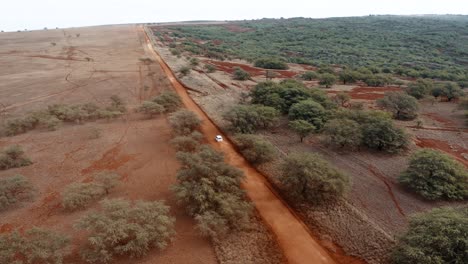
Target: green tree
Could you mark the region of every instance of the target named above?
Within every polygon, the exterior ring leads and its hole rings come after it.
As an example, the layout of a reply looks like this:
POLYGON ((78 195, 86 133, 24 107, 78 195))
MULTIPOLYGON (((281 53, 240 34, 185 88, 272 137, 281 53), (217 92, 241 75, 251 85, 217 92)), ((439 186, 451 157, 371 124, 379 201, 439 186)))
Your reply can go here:
POLYGON ((361 77, 361 75, 359 72, 350 70, 344 70, 339 73, 339 78, 345 85, 350 83, 354 83, 358 81, 361 77))
POLYGON ((202 122, 200 118, 193 112, 185 109, 183 109, 173 113, 169 116, 169 122, 174 132, 178 135, 187 135, 193 132, 200 127, 200 126, 202 122))
POLYGON ((287 64, 285 62, 275 58, 266 58, 262 59, 259 59, 255 61, 254 66, 257 67, 267 69, 274 69, 285 70, 289 68, 287 64))
POLYGON ((323 73, 325 74, 321 74, 319 78, 319 83, 320 85, 324 85, 327 88, 331 87, 332 85, 336 83, 337 79, 335 75, 327 73, 323 73))
POLYGON ((9 147, 8 147, 1 151, 0 154, 0 170, 4 170, 12 168, 16 168, 31 165, 32 163, 30 159, 26 157, 25 157, 23 149, 18 145, 14 145, 9 147))
POLYGON ((333 101, 338 105, 342 107, 346 107, 350 101, 351 100, 351 96, 346 92, 339 92, 333 97, 333 101))
POLYGON ((239 67, 235 67, 233 74, 233 79, 236 80, 244 81, 250 79, 250 74, 244 70, 239 67))
POLYGON ((315 154, 305 153, 293 153, 287 157, 281 168, 281 175, 279 179, 285 189, 292 198, 303 200, 313 203, 318 203, 336 200, 344 195, 349 186, 349 178, 334 168, 319 156, 315 154))
POLYGON ((399 182, 426 198, 432 200, 442 199, 455 200, 462 200, 468 198, 468 173, 465 167, 449 156, 437 150, 425 149, 418 151, 411 157, 408 168, 403 172, 399 178, 399 182))
POLYGON ((11 176, 3 178, 0 178, 0 211, 1 211, 16 203, 20 201, 28 200, 28 199, 32 198, 34 189, 32 185, 28 179, 21 175, 14 175, 16 176, 11 176))
POLYGON ((316 130, 316 127, 308 122, 307 121, 298 119, 299 120, 294 120, 289 122, 289 126, 295 133, 299 135, 301 143, 302 141, 303 143, 303 139, 316 130))
POLYGON ((413 82, 409 84, 406 90, 407 93, 417 99, 421 99, 427 95, 433 88, 433 81, 431 80, 423 79, 419 79, 415 82, 413 82))
POLYGON ((187 66, 184 66, 179 69, 179 73, 181 77, 187 76, 191 71, 191 67, 187 66))
POLYGON ((446 97, 449 102, 453 100, 463 96, 464 94, 463 90, 461 89, 457 83, 451 82, 444 82, 446 83, 441 83, 436 85, 432 91, 432 93, 435 97, 442 96, 446 97))
POLYGON ((323 133, 325 136, 325 142, 330 145, 341 148, 347 148, 354 149, 360 145, 362 141, 362 133, 361 126, 356 122, 352 120, 348 119, 332 119, 326 123, 323 129, 323 133))
POLYGON ((391 256, 392 263, 397 264, 411 264, 415 263, 438 264, 444 263, 459 264, 463 264, 467 262, 468 256, 468 225, 467 221, 468 217, 468 208, 453 208, 448 207, 444 208, 438 208, 426 213, 418 214, 410 218, 408 231, 399 239, 398 243, 391 256))
POLYGON ((301 75, 301 77, 302 79, 307 81, 311 81, 318 78, 318 74, 315 72, 311 71, 307 71, 301 75))
POLYGON ((171 144, 174 146, 177 151, 188 152, 196 152, 199 148, 201 146, 200 141, 201 141, 203 137, 199 132, 195 131, 192 134, 184 136, 178 136, 171 140, 171 144))
POLYGON ((152 101, 158 104, 163 106, 166 112, 173 112, 177 110, 182 104, 182 102, 179 96, 175 92, 166 90, 167 91, 164 91, 159 95, 152 99, 152 101))
POLYGON ((392 120, 388 120, 387 118, 378 117, 370 119, 367 123, 362 126, 363 136, 363 144, 368 147, 374 149, 391 153, 397 152, 407 147, 409 143, 408 135, 401 129, 397 127, 393 124, 392 120))
POLYGON ((67 247, 69 243, 69 238, 61 234, 51 231, 39 228, 32 228, 25 232, 23 231, 15 230, 9 233, 0 234, 0 263, 26 264, 37 263, 41 263, 62 264, 64 255, 68 252, 67 247))
POLYGON ((413 119, 417 117, 417 112, 419 108, 419 104, 415 98, 409 95, 405 94, 401 92, 386 92, 383 98, 377 100, 377 105, 393 113, 393 114, 396 119, 403 119, 401 120, 413 119))
POLYGON ((320 104, 314 101, 309 99, 309 100, 302 101, 296 104, 291 107, 288 115, 291 120, 304 120, 315 126, 317 129, 321 129, 325 122, 327 117, 327 113, 324 107, 320 104))
POLYGON ((164 249, 174 234, 174 219, 169 214, 169 207, 160 201, 151 202, 137 201, 133 205, 128 201, 121 199, 114 199, 101 201, 102 210, 88 214, 80 219, 75 226, 78 229, 83 229, 89 231, 88 242, 82 252, 82 258, 91 263, 108 263, 113 261, 115 255, 129 255, 132 257, 139 257, 147 254, 151 247, 156 247, 160 249, 164 249))
POLYGON ((265 129, 273 126, 277 121, 279 116, 279 112, 275 109, 271 107, 267 106, 257 105, 235 105, 228 111, 224 113, 223 118, 230 123, 231 129, 237 132, 242 133, 252 133, 261 128, 265 129))
POLYGON ((270 142, 266 140, 262 137, 257 135, 247 134, 240 134, 235 136, 234 141, 236 145, 242 154, 247 160, 253 164, 258 165, 268 162, 272 161, 276 156, 276 151, 274 146, 270 142))
POLYGON ((155 115, 161 114, 161 113, 165 112, 164 106, 161 105, 157 103, 150 101, 144 101, 137 111, 142 112, 151 117, 152 117, 155 115))

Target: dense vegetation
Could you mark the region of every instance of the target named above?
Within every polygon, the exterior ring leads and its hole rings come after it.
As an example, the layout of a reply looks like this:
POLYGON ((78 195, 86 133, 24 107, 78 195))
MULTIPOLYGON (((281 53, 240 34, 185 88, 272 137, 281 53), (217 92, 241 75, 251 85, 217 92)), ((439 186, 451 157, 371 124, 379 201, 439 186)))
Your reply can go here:
POLYGON ((392 255, 392 263, 397 264, 410 264, 417 263, 438 264, 445 263, 458 264, 467 263, 468 257, 468 208, 442 208, 435 209, 427 213, 417 215, 410 220, 409 229, 399 241, 399 243, 392 255))
MULTIPOLYGON (((466 68, 468 61, 468 43, 466 39, 468 32, 468 16, 369 16, 360 17, 317 19, 296 18, 290 19, 266 19, 233 23, 231 28, 222 25, 198 26, 170 26, 170 39, 182 40, 179 48, 197 54, 202 54, 211 58, 220 59, 227 57, 238 57, 252 62, 265 58, 275 58, 279 61, 302 63, 317 65, 328 64, 338 64, 356 68, 364 66, 372 69, 374 73, 393 73, 404 76, 441 79, 456 81, 466 86, 468 79, 466 68), (203 45, 186 39, 203 39, 203 45), (234 33, 232 27, 239 27, 234 33)), ((163 32, 155 31, 160 39, 164 40, 163 32)))
POLYGON ((439 151, 428 149, 424 149, 417 152, 411 157, 408 168, 403 172, 399 179, 400 183, 410 188, 425 198, 433 200, 439 199, 462 200, 468 198, 468 173, 465 167, 451 157, 439 151))

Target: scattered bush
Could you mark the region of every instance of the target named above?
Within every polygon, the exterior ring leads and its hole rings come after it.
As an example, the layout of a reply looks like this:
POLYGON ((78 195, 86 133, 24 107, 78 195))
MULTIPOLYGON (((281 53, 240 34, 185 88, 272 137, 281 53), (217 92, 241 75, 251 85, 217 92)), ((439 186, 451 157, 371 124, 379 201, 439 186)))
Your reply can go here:
POLYGON ((289 68, 287 64, 284 62, 278 59, 270 58, 266 58, 264 59, 260 59, 255 61, 254 66, 257 67, 267 69, 274 69, 285 70, 289 68))
POLYGON ((63 263, 63 257, 67 252, 66 248, 69 243, 69 238, 63 235, 47 230, 39 228, 33 228, 25 232, 21 232, 18 230, 8 233, 0 234, 0 263, 12 263, 16 264, 31 263, 44 263, 59 264, 63 263))
POLYGON ((368 74, 362 76, 364 82, 369 86, 371 86, 378 87, 387 85, 393 82, 393 78, 391 76, 383 74, 368 74))
POLYGON ((247 160, 253 164, 258 165, 268 162, 272 161, 276 155, 276 151, 274 146, 268 141, 257 135, 247 134, 239 134, 234 137, 234 141, 236 145, 242 154, 247 160))
POLYGON ((413 82, 409 84, 406 90, 407 93, 417 99, 421 99, 425 97, 433 88, 433 80, 419 79, 415 82, 413 82))
POLYGON ((132 257, 139 257, 147 254, 150 248, 155 246, 160 249, 164 249, 174 234, 174 220, 169 214, 169 207, 160 201, 150 202, 138 201, 133 205, 128 201, 121 199, 115 199, 111 200, 105 200, 101 202, 102 211, 94 212, 80 219, 76 224, 76 228, 87 230, 90 234, 88 238, 88 244, 82 252, 82 258, 91 263, 111 263, 116 255, 129 255, 132 257))
POLYGON ((265 129, 274 126, 277 121, 279 116, 279 112, 275 109, 271 107, 267 106, 257 105, 235 105, 228 111, 223 115, 223 118, 230 123, 232 130, 239 133, 252 133, 261 128, 265 129))
POLYGON ((200 147, 200 142, 203 136, 198 132, 196 131, 191 134, 186 136, 178 136, 171 140, 171 144, 174 146, 177 151, 188 152, 196 152, 200 147))
POLYGON ((408 168, 402 173, 399 179, 400 183, 408 187, 424 197, 431 200, 443 199, 454 200, 462 200, 468 198, 468 173, 465 167, 449 156, 437 150, 424 149, 418 151, 411 157, 408 168))
POLYGON ((184 66, 180 68, 179 71, 180 74, 183 78, 183 76, 187 76, 190 73, 191 69, 191 68, 187 66, 184 66))
POLYGON ((329 145, 341 148, 347 148, 354 149, 360 145, 362 141, 362 133, 360 125, 356 122, 352 120, 348 119, 332 119, 326 123, 324 127, 323 132, 325 136, 325 142, 329 145))
POLYGON ((292 106, 289 111, 288 117, 292 120, 304 120, 308 122, 316 127, 316 129, 321 129, 325 122, 327 117, 327 113, 323 106, 315 101, 310 99, 308 100, 302 101, 292 106))
POLYGON ((33 193, 33 189, 32 185, 26 177, 20 175, 13 176, 4 178, 0 178, 0 211, 4 210, 10 206, 20 201, 26 200, 32 197, 33 193))
POLYGON ((112 189, 118 185, 120 177, 121 176, 117 174, 112 172, 107 171, 103 171, 95 175, 94 178, 95 182, 103 189, 106 195, 108 195, 111 189, 112 189))
POLYGON ((339 75, 339 78, 345 85, 350 83, 354 83, 361 79, 361 73, 360 73, 356 71, 348 70, 347 69, 342 71, 341 71, 339 75))
POLYGON ((180 152, 176 155, 182 165, 177 174, 177 183, 173 189, 179 201, 185 204, 189 215, 193 216, 197 222, 197 227, 201 234, 214 237, 222 236, 232 229, 244 227, 249 221, 251 210, 250 204, 246 201, 244 192, 240 187, 240 183, 243 176, 242 172, 236 168, 224 163, 224 158, 222 154, 204 145, 197 153, 188 153, 180 152))
POLYGON ((210 64, 207 64, 206 63, 205 68, 208 73, 212 73, 216 71, 216 67, 215 66, 210 64))
POLYGON ((333 97, 333 101, 338 105, 342 107, 346 107, 349 103, 351 99, 351 97, 348 93, 344 92, 339 92, 333 97))
POLYGON ((233 79, 236 80, 244 81, 250 79, 250 74, 239 67, 235 67, 233 75, 233 79))
POLYGON ((293 153, 287 157, 281 168, 281 175, 279 179, 287 192, 292 198, 306 201, 314 203, 329 202, 338 199, 344 195, 349 185, 349 178, 331 166, 319 156, 315 154, 303 153, 293 153))
POLYGON ((191 58, 190 60, 190 64, 191 66, 195 66, 199 65, 199 59, 197 58, 191 58))
POLYGON ((175 92, 171 91, 165 91, 153 99, 151 100, 154 102, 158 104, 163 106, 166 112, 173 112, 179 108, 182 104, 182 102, 179 96, 175 92))
POLYGON ((137 111, 142 112, 151 117, 152 117, 155 115, 161 114, 161 113, 165 112, 164 106, 161 105, 157 103, 150 101, 144 101, 137 111))
POLYGON ((408 135, 401 129, 395 126, 392 121, 385 118, 376 118, 362 126, 363 136, 363 144, 370 148, 376 149, 380 151, 385 151, 390 153, 394 153, 406 148, 409 143, 408 135))
POLYGON ((464 94, 463 90, 461 89, 457 83, 451 82, 447 82, 443 83, 440 83, 436 84, 432 91, 432 96, 437 97, 441 96, 446 97, 449 102, 453 100, 463 96, 464 94))
POLYGON ((183 109, 171 114, 169 117, 169 122, 174 132, 178 135, 187 135, 193 132, 197 129, 198 129, 202 122, 200 118, 193 112, 185 109, 183 109))
POLYGON ((383 98, 377 100, 377 105, 393 113, 393 114, 396 119, 403 119, 401 120, 413 119, 417 117, 417 112, 419 108, 419 105, 416 99, 412 96, 405 94, 401 92, 386 92, 383 98))
POLYGON ((5 170, 7 169, 21 167, 31 165, 32 163, 30 159, 24 156, 24 152, 21 147, 17 145, 13 145, 5 149, 0 152, 0 170, 5 170))
POLYGON ((113 95, 110 97, 111 103, 112 104, 108 107, 107 108, 108 111, 119 112, 123 114, 124 113, 126 113, 127 109, 126 110, 126 105, 122 98, 117 95, 113 95))
POLYGON ((302 141, 303 143, 303 139, 316 130, 316 127, 308 122, 307 121, 298 119, 299 120, 294 120, 289 122, 289 126, 295 133, 299 135, 301 143, 302 141))
POLYGON ((337 79, 335 75, 329 73, 325 73, 321 75, 320 75, 319 79, 319 83, 320 85, 324 85, 327 88, 331 87, 332 85, 336 83, 337 79))
POLYGON ((437 208, 427 213, 419 214, 411 218, 409 222, 409 229, 401 238, 391 257, 392 263, 397 264, 429 263, 432 264, 444 263, 459 264, 464 264, 467 260, 468 236, 468 226, 467 222, 468 216, 468 208, 451 208, 437 208))
POLYGON ((318 74, 316 72, 310 71, 308 71, 304 73, 300 76, 301 78, 302 79, 308 81, 313 81, 311 80, 316 79, 318 78, 318 74))

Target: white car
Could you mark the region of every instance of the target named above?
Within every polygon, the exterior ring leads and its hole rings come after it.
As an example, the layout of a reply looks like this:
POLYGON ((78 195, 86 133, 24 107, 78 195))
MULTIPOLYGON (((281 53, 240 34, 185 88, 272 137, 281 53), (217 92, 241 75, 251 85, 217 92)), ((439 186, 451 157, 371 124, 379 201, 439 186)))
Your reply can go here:
POLYGON ((223 137, 221 135, 217 135, 215 138, 216 141, 218 142, 222 142, 223 141, 223 137))

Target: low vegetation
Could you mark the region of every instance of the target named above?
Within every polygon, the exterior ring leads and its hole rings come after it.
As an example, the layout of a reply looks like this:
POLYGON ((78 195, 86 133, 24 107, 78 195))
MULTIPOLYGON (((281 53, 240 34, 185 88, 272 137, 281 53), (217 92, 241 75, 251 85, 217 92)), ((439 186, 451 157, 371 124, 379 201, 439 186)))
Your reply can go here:
POLYGON ((118 184, 120 176, 114 173, 106 172, 102 172, 94 176, 94 181, 85 183, 74 183, 67 186, 62 194, 62 206, 67 210, 71 211, 85 208, 87 206, 91 203, 100 199, 106 195, 108 195, 111 189, 115 187, 118 184))
POLYGON ((149 101, 144 101, 140 107, 139 106, 138 111, 143 113, 150 117, 150 118, 156 115, 157 115, 161 114, 165 112, 165 107, 155 102, 149 101))
POLYGON ((424 149, 417 152, 411 157, 408 168, 400 175, 399 182, 401 183, 427 199, 434 200, 439 200, 443 199, 452 200, 462 200, 468 198, 468 172, 464 166, 449 156, 437 150, 424 149))
POLYGON ((0 178, 0 211, 4 210, 13 205, 21 201, 27 200, 32 198, 34 189, 32 185, 27 178, 21 175, 9 176, 11 177, 0 178))
POLYGON ((169 207, 162 202, 158 201, 153 202, 137 201, 133 204, 131 202, 121 199, 114 199, 101 201, 101 210, 89 214, 81 218, 76 224, 76 228, 88 231, 89 235, 87 239, 88 243, 82 251, 82 256, 85 261, 92 263, 108 263, 113 261, 115 256, 121 256, 140 257, 148 253, 151 248, 155 247, 159 249, 164 249, 174 234, 174 219, 169 214, 169 207))
POLYGON ((234 70, 233 75, 233 79, 236 80, 244 81, 250 79, 250 77, 251 77, 249 73, 239 67, 236 67, 234 70))
POLYGON ((312 203, 316 203, 331 202, 343 196, 349 187, 349 178, 334 168, 327 162, 317 155, 308 153, 294 153, 287 156, 281 167, 281 176, 278 178, 289 196, 295 199, 301 200, 312 203))
POLYGON ((391 257, 392 263, 397 264, 430 263, 443 263, 462 264, 466 263, 467 258, 468 236, 468 226, 467 222, 468 216, 468 208, 437 208, 427 213, 419 214, 411 218, 409 225, 409 229, 401 238, 391 257))
POLYGON ((229 122, 231 130, 240 133, 253 133, 261 128, 265 129, 273 127, 278 122, 279 112, 275 108, 267 106, 259 105, 235 105, 228 111, 224 113, 223 118, 229 122))
POLYGON ((20 146, 16 145, 14 145, 3 149, 0 153, 0 170, 4 170, 8 169, 21 167, 31 165, 32 161, 28 158, 25 155, 23 150, 20 146))
POLYGON ((247 224, 250 218, 251 208, 250 204, 246 200, 244 192, 240 187, 240 183, 243 177, 242 172, 224 162, 224 158, 222 154, 205 145, 200 148, 198 152, 194 153, 178 152, 177 157, 181 163, 181 168, 177 174, 177 183, 173 189, 179 201, 185 204, 187 210, 190 215, 194 217, 197 223, 197 227, 201 234, 213 237, 219 237, 227 234, 230 230, 242 228, 247 224))
POLYGON ((433 89, 434 85, 433 81, 431 80, 423 79, 419 79, 415 82, 411 82, 406 89, 406 92, 417 99, 421 99, 428 95, 433 89))
POLYGON ((257 135, 247 134, 240 134, 233 137, 237 147, 246 159, 253 164, 258 165, 274 160, 276 153, 275 147, 268 141, 257 135))
POLYGON ((166 90, 167 91, 164 91, 153 99, 152 98, 152 102, 156 103, 164 107, 165 112, 169 112, 170 113, 175 111, 182 106, 182 102, 179 96, 175 92, 166 90))
POLYGON ((68 252, 67 247, 69 243, 69 238, 61 234, 51 231, 39 228, 33 228, 24 232, 19 230, 15 230, 9 233, 0 234, 0 263, 12 263, 16 264, 43 263, 59 264, 63 263, 63 258, 68 252))
POLYGON ((169 117, 169 122, 175 134, 180 135, 186 135, 190 134, 200 127, 200 126, 202 122, 200 118, 193 112, 185 109, 183 109, 171 114, 169 117))
POLYGON ((194 152, 198 151, 201 145, 201 141, 203 137, 199 132, 195 131, 188 135, 186 135, 178 136, 171 140, 171 143, 177 151, 186 152, 194 152))

